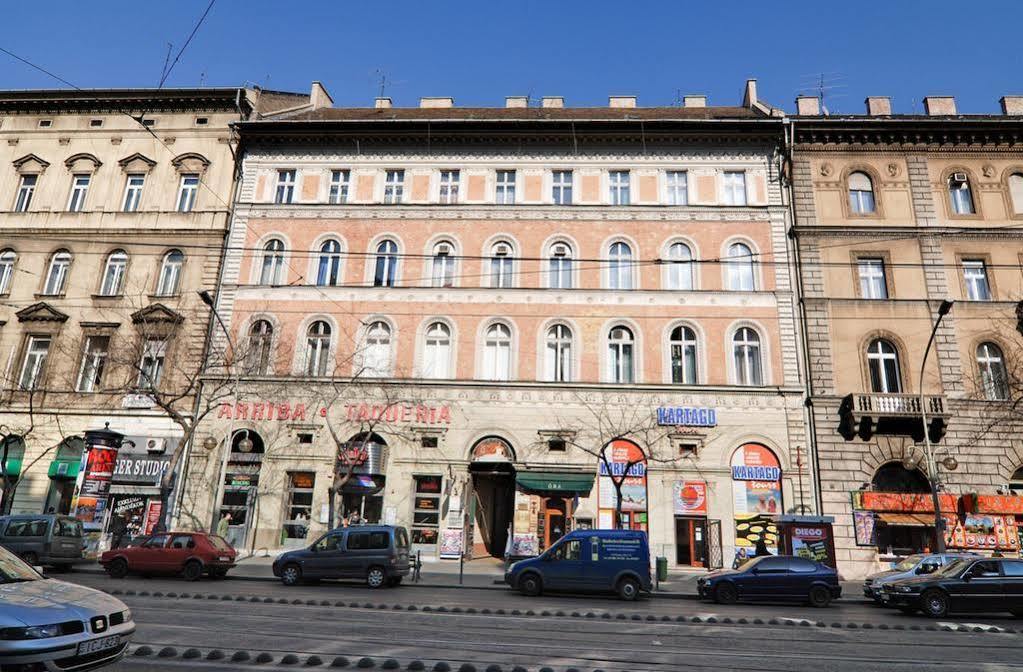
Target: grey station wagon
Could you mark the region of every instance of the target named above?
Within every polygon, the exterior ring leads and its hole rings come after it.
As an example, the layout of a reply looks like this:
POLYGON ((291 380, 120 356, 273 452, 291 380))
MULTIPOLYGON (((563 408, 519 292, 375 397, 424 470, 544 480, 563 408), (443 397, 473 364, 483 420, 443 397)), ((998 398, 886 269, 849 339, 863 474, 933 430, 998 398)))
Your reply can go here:
POLYGON ((19 514, 0 517, 0 545, 21 558, 29 565, 54 567, 59 570, 67 570, 74 564, 83 562, 83 535, 81 522, 69 516, 57 514, 19 514))
POLYGON ((307 548, 287 552, 277 557, 273 564, 273 573, 286 585, 295 585, 304 581, 323 579, 363 579, 372 589, 386 585, 397 586, 410 571, 409 554, 409 537, 405 528, 381 525, 368 525, 335 529, 325 534, 307 548))

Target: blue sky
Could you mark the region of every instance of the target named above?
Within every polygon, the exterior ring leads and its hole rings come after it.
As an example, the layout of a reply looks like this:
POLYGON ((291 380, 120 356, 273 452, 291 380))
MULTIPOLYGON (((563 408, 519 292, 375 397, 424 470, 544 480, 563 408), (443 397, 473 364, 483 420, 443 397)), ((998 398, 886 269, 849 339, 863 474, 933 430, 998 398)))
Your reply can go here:
MULTIPOLYGON (((961 112, 996 113, 1001 95, 1023 93, 1023 52, 1020 48, 1022 1, 869 0, 839 3, 797 0, 754 2, 516 0, 512 2, 303 0, 218 0, 166 85, 198 86, 204 73, 206 85, 258 84, 272 88, 307 92, 311 79, 323 80, 339 106, 371 106, 382 71, 392 83, 386 90, 398 106, 416 105, 420 96, 454 96, 457 105, 502 105, 504 95, 563 95, 568 105, 605 105, 609 94, 638 94, 640 105, 671 104, 679 92, 708 94, 711 104, 738 104, 746 77, 758 78, 761 97, 790 111, 797 93, 812 91, 814 78, 824 72, 831 112, 862 112, 865 95, 890 95, 896 112, 920 112, 924 95, 955 95, 961 112)), ((0 45, 51 70, 80 87, 156 86, 169 42, 181 46, 209 0, 103 0, 96 2, 53 0, 42 12, 36 3, 6 3, 0 45)), ((7 88, 49 88, 62 85, 0 53, 0 86, 7 88)))

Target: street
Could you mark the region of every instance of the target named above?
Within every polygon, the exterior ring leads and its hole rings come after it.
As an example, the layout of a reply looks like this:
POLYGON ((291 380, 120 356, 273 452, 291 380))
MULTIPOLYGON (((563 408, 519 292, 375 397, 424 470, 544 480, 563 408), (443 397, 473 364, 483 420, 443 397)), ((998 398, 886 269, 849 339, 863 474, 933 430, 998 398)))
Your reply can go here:
POLYGON ((111 670, 228 670, 258 666, 262 669, 323 666, 395 669, 499 669, 624 671, 689 669, 708 670, 785 670, 813 668, 824 670, 1023 670, 1023 624, 1005 615, 971 615, 936 621, 876 608, 857 599, 845 600, 823 610, 800 605, 738 605, 727 607, 690 599, 648 597, 632 604, 601 596, 550 595, 532 599, 501 589, 430 588, 411 586, 374 591, 360 585, 328 583, 288 589, 276 583, 232 580, 189 583, 176 579, 110 579, 102 575, 75 573, 68 579, 118 594, 133 609, 138 626, 130 657, 111 670))

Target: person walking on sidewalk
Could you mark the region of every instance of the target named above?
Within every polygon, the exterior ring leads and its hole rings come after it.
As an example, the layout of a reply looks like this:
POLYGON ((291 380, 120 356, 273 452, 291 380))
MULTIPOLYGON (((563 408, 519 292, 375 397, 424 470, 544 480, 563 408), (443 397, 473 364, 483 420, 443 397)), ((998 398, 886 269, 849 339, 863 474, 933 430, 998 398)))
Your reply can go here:
POLYGON ((124 535, 127 531, 127 523, 124 517, 120 514, 115 514, 112 519, 110 524, 111 540, 111 548, 116 549, 120 548, 123 542, 124 535))
POLYGON ((216 534, 222 538, 226 539, 227 537, 232 517, 230 512, 225 512, 217 524, 216 534))

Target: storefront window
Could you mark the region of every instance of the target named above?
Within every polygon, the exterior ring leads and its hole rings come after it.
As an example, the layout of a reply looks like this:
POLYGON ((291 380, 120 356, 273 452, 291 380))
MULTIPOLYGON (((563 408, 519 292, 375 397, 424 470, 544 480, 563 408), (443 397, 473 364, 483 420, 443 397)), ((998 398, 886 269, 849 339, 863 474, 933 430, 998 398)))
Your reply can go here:
POLYGON ((772 451, 763 445, 751 443, 739 447, 733 454, 731 462, 735 533, 735 558, 733 565, 740 565, 748 558, 769 553, 773 555, 778 553, 778 533, 776 517, 784 512, 782 494, 782 473, 778 459, 772 451))
POLYGON ((603 529, 624 529, 647 530, 647 467, 645 455, 640 447, 630 441, 618 439, 605 446, 602 457, 599 461, 598 496, 599 502, 598 528, 603 529), (620 484, 621 499, 621 518, 616 524, 618 489, 615 482, 620 484))
POLYGON ((313 490, 315 481, 315 474, 310 472, 290 472, 288 476, 289 485, 286 518, 283 527, 283 540, 297 540, 304 541, 307 536, 312 513, 313 490))
POLYGON ((414 491, 412 528, 411 529, 413 546, 428 547, 421 550, 430 553, 435 552, 438 543, 440 514, 440 504, 442 489, 442 476, 436 475, 418 475, 413 477, 414 491))

